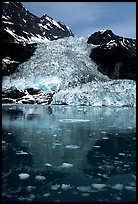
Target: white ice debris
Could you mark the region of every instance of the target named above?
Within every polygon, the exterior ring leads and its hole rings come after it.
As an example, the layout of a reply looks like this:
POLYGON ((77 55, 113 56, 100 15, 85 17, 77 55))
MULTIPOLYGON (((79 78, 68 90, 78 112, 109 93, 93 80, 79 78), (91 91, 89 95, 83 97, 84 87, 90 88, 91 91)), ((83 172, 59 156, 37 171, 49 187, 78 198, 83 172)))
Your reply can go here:
POLYGON ((71 188, 70 184, 62 184, 61 188, 64 190, 69 190, 71 188))
POLYGON ((90 122, 90 120, 82 119, 77 119, 73 118, 75 119, 60 119, 59 122, 64 122, 71 123, 75 123, 82 122, 80 123, 85 122, 90 122))
POLYGON ((100 190, 106 187, 106 184, 102 184, 100 183, 98 184, 97 182, 96 184, 92 184, 92 187, 97 189, 100 190))
POLYGON ((123 188, 123 184, 117 183, 119 184, 116 184, 110 187, 117 190, 122 190, 123 188))
POLYGON ((61 163, 63 164, 59 167, 64 168, 70 168, 74 166, 73 164, 67 163, 61 163))
POLYGON ((41 182, 42 181, 46 180, 46 177, 45 176, 37 175, 35 177, 36 180, 41 182))
POLYGON ((125 186, 125 189, 128 190, 132 191, 136 191, 136 187, 134 186, 125 186))
POLYGON ((27 155, 29 153, 22 151, 24 150, 19 150, 21 151, 17 151, 16 154, 19 155, 27 155))
POLYGON ((52 190, 56 190, 61 186, 58 184, 54 184, 56 185, 52 185, 51 188, 52 190))
POLYGON ((49 163, 44 164, 49 167, 53 166, 49 163))
POLYGON ((27 173, 21 173, 19 174, 18 174, 20 179, 23 180, 27 179, 31 176, 27 173))
POLYGON ((78 186, 77 189, 82 192, 91 192, 92 191, 91 186, 78 186))
POLYGON ((77 149, 81 147, 77 145, 76 145, 66 145, 65 148, 72 149, 77 149))

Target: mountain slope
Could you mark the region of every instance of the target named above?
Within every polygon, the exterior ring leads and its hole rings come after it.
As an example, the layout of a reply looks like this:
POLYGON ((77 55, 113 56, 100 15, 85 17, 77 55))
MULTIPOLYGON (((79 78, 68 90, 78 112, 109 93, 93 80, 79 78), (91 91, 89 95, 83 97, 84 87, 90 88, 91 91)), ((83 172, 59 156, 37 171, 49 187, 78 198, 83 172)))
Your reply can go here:
POLYGON ((72 32, 71 31, 67 26, 60 22, 56 22, 52 17, 50 17, 46 14, 41 17, 41 18, 36 16, 28 11, 20 2, 2 2, 2 25, 4 30, 14 36, 18 41, 21 40, 25 41, 26 40, 35 41, 54 40, 60 38, 71 36, 73 36, 72 32))
POLYGON ((136 40, 115 35, 111 30, 104 30, 93 33, 90 37, 89 36, 87 43, 97 45, 91 52, 90 57, 98 66, 98 70, 102 73, 108 76, 113 79, 131 79, 136 80, 136 40))
POLYGON ((73 35, 70 29, 65 25, 61 22, 57 22, 46 14, 44 15, 40 18, 31 13, 19 2, 2 2, 2 60, 2 74, 3 76, 12 74, 17 69, 18 65, 27 60, 32 56, 36 48, 36 43, 39 42, 46 42, 59 39, 64 37, 73 36, 73 35))

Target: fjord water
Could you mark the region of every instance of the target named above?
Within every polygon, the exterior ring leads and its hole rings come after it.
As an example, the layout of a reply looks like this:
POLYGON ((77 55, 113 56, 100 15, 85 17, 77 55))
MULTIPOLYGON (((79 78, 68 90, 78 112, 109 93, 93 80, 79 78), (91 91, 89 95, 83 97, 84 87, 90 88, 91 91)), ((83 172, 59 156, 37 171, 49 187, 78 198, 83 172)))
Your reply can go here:
POLYGON ((134 202, 136 199, 136 114, 136 108, 123 107, 119 108, 78 106, 77 107, 67 106, 54 106, 22 104, 14 105, 2 105, 2 153, 2 193, 3 201, 29 201, 62 202, 72 202, 115 201, 123 202, 124 201, 134 202))

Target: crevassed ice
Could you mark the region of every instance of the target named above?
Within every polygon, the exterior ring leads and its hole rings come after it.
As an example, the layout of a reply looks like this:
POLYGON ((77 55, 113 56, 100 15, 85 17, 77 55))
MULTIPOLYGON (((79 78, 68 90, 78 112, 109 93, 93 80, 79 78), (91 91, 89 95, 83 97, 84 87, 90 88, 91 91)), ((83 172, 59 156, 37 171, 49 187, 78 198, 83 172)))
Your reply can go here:
POLYGON ((135 81, 131 80, 111 80, 106 76, 101 73, 97 70, 97 66, 89 57, 92 48, 96 47, 91 44, 87 44, 88 37, 68 37, 60 39, 51 42, 39 43, 34 55, 28 61, 21 64, 18 68, 16 72, 12 75, 3 77, 2 87, 3 91, 9 88, 15 88, 23 90, 29 88, 33 88, 40 89, 46 92, 53 91, 60 91, 54 95, 53 99, 52 104, 66 104, 70 105, 103 106, 112 106, 116 107, 127 106, 136 107, 136 85, 135 81))
POLYGON ((116 107, 127 106, 132 107, 136 107, 136 85, 135 81, 131 80, 111 80, 103 82, 98 81, 100 82, 93 81, 86 84, 81 85, 74 88, 68 88, 65 90, 61 90, 53 96, 53 99, 52 104, 65 104, 78 106, 82 105, 91 106, 101 106, 116 107))
POLYGON ((68 37, 56 40, 51 42, 39 43, 35 53, 28 61, 21 64, 16 72, 10 76, 5 76, 3 79, 2 89, 7 89, 13 87, 20 89, 33 88, 38 88, 45 91, 63 89, 69 86, 73 86, 79 83, 83 83, 88 82, 92 80, 108 80, 108 77, 102 74, 97 70, 97 66, 89 57, 91 49, 95 45, 88 45, 87 42, 88 37, 68 37))

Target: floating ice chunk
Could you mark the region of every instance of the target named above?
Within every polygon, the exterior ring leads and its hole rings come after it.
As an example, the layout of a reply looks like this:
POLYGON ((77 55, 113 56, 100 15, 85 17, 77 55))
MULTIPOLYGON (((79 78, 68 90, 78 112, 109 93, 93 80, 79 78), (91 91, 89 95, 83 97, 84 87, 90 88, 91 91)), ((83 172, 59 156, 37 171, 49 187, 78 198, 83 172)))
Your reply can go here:
POLYGON ((55 146, 60 146, 61 144, 62 143, 58 143, 56 142, 52 144, 55 146))
POLYGON ((122 200, 121 199, 121 197, 115 196, 115 199, 118 201, 122 200))
POLYGON ((35 179, 41 182, 42 181, 46 180, 46 177, 44 176, 37 175, 36 174, 35 179))
POLYGON ((54 184, 56 185, 52 185, 51 188, 52 190, 56 190, 61 186, 58 184, 54 184))
POLYGON ((61 188, 64 190, 69 190, 71 188, 70 184, 62 184, 61 188))
POLYGON ((134 175, 131 176, 136 180, 136 176, 134 175))
POLYGON ((53 166, 49 163, 44 164, 49 167, 53 166))
POLYGON ((34 194, 30 194, 27 200, 28 201, 32 201, 35 197, 35 195, 34 194))
POLYGON ((101 148, 101 146, 96 145, 93 147, 97 148, 101 148))
POLYGON ((82 192, 91 192, 92 188, 91 190, 91 186, 78 186, 77 189, 82 192))
POLYGON ((100 190, 106 187, 106 184, 92 184, 92 187, 97 189, 100 190))
POLYGON ((83 193, 80 195, 86 197, 90 195, 89 193, 83 193))
POLYGON ((29 174, 25 173, 22 173, 18 174, 20 179, 23 180, 27 179, 31 176, 29 174))
POLYGON ((52 194, 49 192, 42 195, 45 197, 48 197, 52 194))
POLYGON ((59 122, 72 122, 70 123, 79 122, 90 122, 90 120, 80 119, 61 119, 63 120, 59 120, 59 122))
POLYGON ((116 184, 113 186, 110 187, 117 190, 122 190, 123 188, 123 184, 118 184, 120 183, 116 184))
POLYGON ((52 135, 55 137, 57 137, 57 134, 52 135))
POLYGON ((134 129, 132 127, 128 127, 128 129, 134 129))
POLYGON ((125 153, 118 153, 118 155, 125 156, 125 153))
POLYGON ((102 131, 101 132, 102 134, 106 134, 108 132, 102 131))
POLYGON ((102 137, 103 140, 105 140, 109 139, 109 137, 102 137))
POLYGON ((132 191, 136 191, 136 187, 132 186, 125 186, 125 189, 128 190, 132 191))
POLYGON ((73 164, 67 163, 61 163, 63 164, 59 167, 66 168, 70 168, 74 166, 73 164))
POLYGON ((17 155, 22 155, 20 154, 24 155, 29 153, 22 151, 24 150, 21 150, 16 152, 17 155))
POLYGON ((76 145, 66 145, 65 148, 72 149, 77 149, 81 147, 77 145, 76 145))
POLYGON ((34 186, 27 186, 26 189, 29 193, 30 192, 35 189, 37 188, 34 186))

